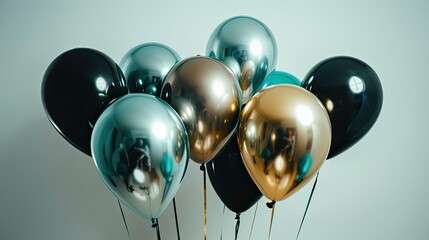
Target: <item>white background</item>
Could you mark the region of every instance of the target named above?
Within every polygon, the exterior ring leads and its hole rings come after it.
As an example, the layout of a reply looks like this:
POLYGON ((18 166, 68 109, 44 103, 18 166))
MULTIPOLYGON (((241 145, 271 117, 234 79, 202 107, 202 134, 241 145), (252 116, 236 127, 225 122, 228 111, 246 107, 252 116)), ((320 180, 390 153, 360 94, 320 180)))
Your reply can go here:
MULTIPOLYGON (((238 15, 248 15, 259 19, 271 28, 278 42, 278 70, 287 71, 302 79, 310 68, 320 61, 331 56, 348 55, 364 60, 376 71, 382 82, 384 93, 383 109, 377 122, 368 134, 352 148, 324 164, 300 239, 426 239, 429 235, 429 159, 426 152, 429 132, 428 99, 429 80, 426 72, 429 68, 429 1, 347 1, 343 0, 309 1, 192 1, 188 0, 162 1, 127 0, 123 1, 27 1, 1 0, 0 8, 0 239, 128 239, 116 199, 102 182, 91 159, 67 143, 54 129, 48 121, 41 103, 41 83, 44 72, 53 59, 63 52, 76 47, 88 47, 100 50, 118 62, 127 51, 136 45, 147 42, 159 42, 172 47, 184 58, 204 53, 209 36, 216 26, 227 18, 238 15)), ((177 197, 181 235, 181 239, 203 239, 203 203, 202 178, 198 165, 192 162, 177 197)), ((271 239, 294 239, 311 189, 311 183, 291 197, 277 204, 271 239)), ((219 239, 222 225, 225 239, 233 239, 234 214, 227 211, 222 221, 223 205, 208 181, 208 240, 219 239)), ((150 227, 150 222, 125 209, 132 239, 156 239, 155 231, 150 227)), ((260 199, 252 239, 267 239, 270 213, 265 206, 266 199, 260 199)), ((160 218, 162 239, 177 239, 171 205, 160 218)), ((253 208, 242 215, 239 239, 249 239, 253 208)))

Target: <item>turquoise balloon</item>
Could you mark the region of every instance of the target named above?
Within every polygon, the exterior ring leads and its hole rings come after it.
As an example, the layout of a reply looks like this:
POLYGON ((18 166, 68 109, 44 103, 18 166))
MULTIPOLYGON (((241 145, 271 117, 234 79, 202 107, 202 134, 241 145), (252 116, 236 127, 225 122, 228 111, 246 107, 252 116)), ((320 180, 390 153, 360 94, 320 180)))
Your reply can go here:
POLYGON ((263 81, 255 91, 254 89, 253 95, 265 88, 269 87, 270 86, 281 84, 289 84, 293 85, 300 86, 301 83, 299 79, 294 76, 293 75, 286 72, 278 71, 272 71, 263 81))

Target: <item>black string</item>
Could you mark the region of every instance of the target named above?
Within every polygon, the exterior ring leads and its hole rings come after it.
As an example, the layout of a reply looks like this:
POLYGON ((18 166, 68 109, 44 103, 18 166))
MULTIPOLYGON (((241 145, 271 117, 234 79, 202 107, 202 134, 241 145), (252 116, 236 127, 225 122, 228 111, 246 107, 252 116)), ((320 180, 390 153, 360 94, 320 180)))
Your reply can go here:
POLYGON ((175 199, 175 198, 174 196, 173 201, 174 212, 176 224, 176 228, 178 240, 180 240, 179 224, 178 222, 177 211, 175 199))
POLYGON ((267 206, 272 209, 270 224, 269 229, 268 240, 270 239, 272 229, 272 225, 274 216, 275 206, 276 201, 271 201, 273 202, 267 203, 267 206))
POLYGON ((152 218, 151 220, 152 224, 152 228, 156 228, 157 238, 157 240, 161 240, 160 231, 159 225, 158 218, 152 218))
POLYGON ((160 240, 161 240, 160 231, 159 226, 158 224, 156 228, 157 234, 157 239, 160 240))
POLYGON ((235 219, 237 220, 235 228, 235 240, 237 240, 238 234, 240 223, 240 213, 238 213, 237 212, 236 217, 235 219))
POLYGON ((121 213, 124 224, 125 225, 128 237, 129 240, 131 240, 129 231, 128 227, 124 214, 121 204, 119 200, 120 199, 117 199, 118 203, 121 213))
POLYGON ((303 223, 305 219, 307 212, 308 209, 314 192, 317 182, 319 174, 319 171, 316 176, 315 181, 313 185, 313 187, 310 194, 307 204, 304 214, 302 218, 302 220, 297 234, 296 239, 297 240, 299 236, 301 229, 303 225, 303 223))

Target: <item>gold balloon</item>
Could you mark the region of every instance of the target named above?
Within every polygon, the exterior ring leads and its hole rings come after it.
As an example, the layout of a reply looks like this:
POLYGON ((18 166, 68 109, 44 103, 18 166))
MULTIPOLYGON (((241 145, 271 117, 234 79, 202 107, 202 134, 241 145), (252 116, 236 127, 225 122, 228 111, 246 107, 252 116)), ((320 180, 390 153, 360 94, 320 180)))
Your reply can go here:
POLYGON ((331 127, 329 117, 324 107, 314 95, 301 87, 290 85, 276 85, 262 90, 251 99, 244 108, 241 115, 237 138, 245 166, 257 186, 266 197, 274 201, 278 201, 286 198, 301 188, 316 174, 326 158, 329 151, 331 140, 331 127))
POLYGON ((197 163, 205 163, 211 160, 218 153, 231 137, 233 132, 237 126, 241 107, 241 90, 236 79, 231 70, 218 60, 206 57, 197 56, 183 60, 176 65, 166 77, 161 92, 161 98, 171 105, 179 114, 186 126, 189 138, 190 148, 190 158, 197 163))

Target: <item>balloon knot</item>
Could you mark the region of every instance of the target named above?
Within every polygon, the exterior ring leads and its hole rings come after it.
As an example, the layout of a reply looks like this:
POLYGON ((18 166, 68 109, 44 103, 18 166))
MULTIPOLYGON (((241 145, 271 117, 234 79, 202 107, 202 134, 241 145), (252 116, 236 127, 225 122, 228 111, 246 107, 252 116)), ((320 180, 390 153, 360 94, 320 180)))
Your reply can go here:
POLYGON ((152 228, 156 228, 158 225, 158 220, 154 218, 151 219, 152 227, 152 228))
POLYGON ((273 208, 274 204, 275 206, 276 201, 272 200, 274 201, 266 203, 267 207, 269 208, 273 208))
POLYGON ((200 167, 200 170, 203 171, 205 170, 205 166, 203 162, 200 167))
POLYGON ((235 218, 236 220, 240 220, 240 213, 237 213, 235 218))

